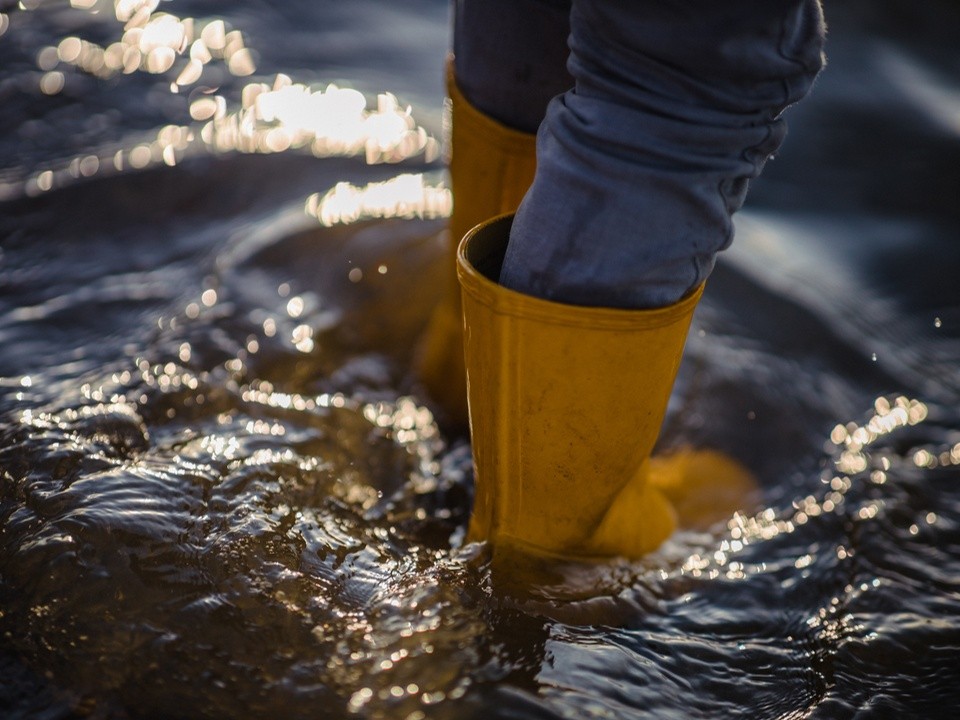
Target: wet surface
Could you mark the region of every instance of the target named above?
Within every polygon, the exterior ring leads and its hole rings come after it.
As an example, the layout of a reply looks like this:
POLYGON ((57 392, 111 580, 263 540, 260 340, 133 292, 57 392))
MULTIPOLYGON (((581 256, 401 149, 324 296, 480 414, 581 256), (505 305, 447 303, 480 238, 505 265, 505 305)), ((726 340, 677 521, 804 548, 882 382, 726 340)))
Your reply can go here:
POLYGON ((751 194, 733 248, 724 256, 698 311, 660 445, 717 447, 749 465, 761 482, 764 505, 699 532, 683 531, 643 562, 542 568, 537 586, 520 591, 479 546, 463 544, 472 490, 468 446, 439 427, 409 371, 413 343, 440 291, 444 216, 449 210, 438 146, 447 6, 436 0, 387 7, 381 3, 166 3, 120 21, 110 3, 0 3, 0 657, 0 709, 10 718, 669 717, 951 717, 960 700, 960 315, 958 223, 960 58, 946 29, 960 20, 955 4, 855 3, 828 9, 831 62, 810 100, 793 111, 791 137, 751 194))

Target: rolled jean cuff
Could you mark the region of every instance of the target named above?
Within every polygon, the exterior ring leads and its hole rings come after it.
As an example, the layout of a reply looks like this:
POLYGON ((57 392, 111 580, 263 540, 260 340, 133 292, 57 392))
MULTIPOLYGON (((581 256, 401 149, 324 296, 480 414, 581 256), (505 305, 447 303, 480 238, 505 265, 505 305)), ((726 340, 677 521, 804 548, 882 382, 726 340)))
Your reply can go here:
POLYGON ((716 254, 732 241, 732 216, 743 204, 748 185, 782 141, 787 129, 780 112, 808 92, 822 65, 823 25, 817 2, 723 3, 618 3, 613 0, 573 1, 570 66, 577 87, 551 102, 538 136, 538 169, 532 188, 518 210, 500 281, 509 288, 555 301, 594 306, 645 308, 673 304, 705 280, 714 266, 716 254), (685 15, 691 6, 703 11, 693 22, 685 15))

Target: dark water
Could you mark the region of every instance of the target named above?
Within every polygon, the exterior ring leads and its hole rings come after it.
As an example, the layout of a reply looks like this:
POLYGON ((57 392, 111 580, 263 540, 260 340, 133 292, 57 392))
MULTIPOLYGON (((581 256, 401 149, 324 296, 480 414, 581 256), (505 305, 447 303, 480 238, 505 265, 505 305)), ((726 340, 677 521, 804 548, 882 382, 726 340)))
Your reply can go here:
POLYGON ((701 532, 684 531, 641 563, 561 568, 525 593, 505 582, 480 546, 462 543, 472 493, 468 447, 439 429, 408 371, 412 344, 438 291, 446 198, 438 152, 447 2, 165 2, 156 9, 194 22, 212 55, 189 66, 175 21, 126 35, 110 2, 0 2, 0 579, 0 715, 11 718, 326 718, 955 717, 960 702, 960 55, 954 41, 960 10, 954 2, 829 3, 831 63, 810 101, 794 110, 791 138, 756 188, 697 315, 661 444, 719 447, 749 465, 763 485, 764 506, 701 532))

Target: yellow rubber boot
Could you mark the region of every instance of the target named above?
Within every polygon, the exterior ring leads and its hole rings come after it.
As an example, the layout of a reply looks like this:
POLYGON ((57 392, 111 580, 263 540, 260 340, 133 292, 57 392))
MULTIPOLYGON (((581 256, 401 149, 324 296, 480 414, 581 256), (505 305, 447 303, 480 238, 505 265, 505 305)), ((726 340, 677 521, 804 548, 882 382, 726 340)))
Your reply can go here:
POLYGON ((745 467, 725 454, 715 450, 687 448, 665 455, 651 457, 640 472, 670 501, 677 513, 679 527, 687 530, 706 531, 718 523, 728 521, 737 511, 746 512, 759 509, 762 499, 756 479, 745 467))
POLYGON ((454 205, 449 227, 448 285, 441 302, 434 311, 418 352, 417 365, 418 375, 430 395, 445 411, 451 423, 466 426, 467 416, 460 293, 456 277, 456 247, 467 231, 484 220, 516 210, 533 179, 535 168, 535 135, 512 129, 487 116, 468 103, 456 86, 450 62, 448 72, 448 91, 451 102, 452 126, 449 172, 454 205))
MULTIPOLYGON (((659 432, 680 360, 691 318, 703 288, 673 306, 652 310, 627 310, 563 305, 512 291, 497 284, 512 217, 500 217, 468 232, 458 250, 458 272, 463 294, 466 366, 476 488, 469 538, 534 553, 570 557, 638 557, 656 549, 677 525, 678 515, 651 473, 650 455, 659 432)), ((653 463, 669 496, 685 499, 684 473, 693 469, 707 478, 718 467, 731 488, 753 488, 748 471, 718 453, 685 453, 653 463)), ((694 507, 692 514, 700 525, 706 514, 694 507)))

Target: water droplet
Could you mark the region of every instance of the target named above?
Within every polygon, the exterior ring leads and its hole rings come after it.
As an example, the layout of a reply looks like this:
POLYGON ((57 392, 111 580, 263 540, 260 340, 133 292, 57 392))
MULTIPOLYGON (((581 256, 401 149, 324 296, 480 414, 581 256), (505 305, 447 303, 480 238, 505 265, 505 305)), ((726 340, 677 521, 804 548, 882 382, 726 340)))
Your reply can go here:
POLYGON ((79 171, 81 176, 86 177, 90 177, 94 175, 99 171, 100 165, 99 158, 93 155, 89 155, 81 159, 79 163, 79 171))
POLYGON ((141 144, 130 151, 128 159, 131 166, 138 169, 146 167, 150 162, 152 158, 152 152, 149 145, 141 144))
POLYGON ((222 50, 225 45, 225 34, 226 36, 225 24, 223 20, 217 19, 207 24, 201 32, 201 37, 206 47, 212 50, 222 50))
POLYGON ((38 188, 42 191, 47 191, 52 188, 53 180, 53 171, 47 170, 40 173, 36 180, 38 188))
POLYGON ((63 73, 56 71, 46 73, 41 79, 40 84, 40 91, 46 95, 56 95, 64 88, 65 80, 63 73))
POLYGON ((297 318, 302 314, 305 306, 303 299, 299 296, 295 296, 288 301, 286 308, 288 315, 292 318, 297 318))
POLYGON ((203 64, 209 63, 213 58, 206 45, 202 39, 196 39, 190 47, 190 58, 196 60, 203 64))
POLYGON ((152 49, 147 56, 146 65, 147 71, 154 74, 162 74, 172 67, 176 59, 176 54, 174 50, 169 47, 162 46, 152 49))
POLYGON ((943 325, 942 324, 941 318, 937 317, 934 320, 934 326, 935 328, 939 328, 943 325))
POLYGON ((67 63, 74 63, 80 56, 82 48, 82 44, 79 38, 72 36, 66 38, 59 43, 57 50, 60 60, 67 63))
POLYGON ((176 85, 181 86, 189 85, 194 83, 200 78, 203 71, 203 63, 196 59, 191 59, 181 72, 176 81, 176 85))
POLYGON ((42 49, 37 56, 37 65, 39 69, 46 72, 54 69, 59 61, 58 50, 54 47, 49 46, 42 49))
POLYGON ((215 98, 209 97, 201 97, 191 103, 190 110, 191 117, 195 120, 201 121, 208 120, 216 114, 217 110, 217 102, 215 98))
POLYGON ((234 76, 245 77, 253 74, 256 70, 256 66, 251 52, 247 48, 243 48, 231 54, 228 61, 228 69, 234 76))

